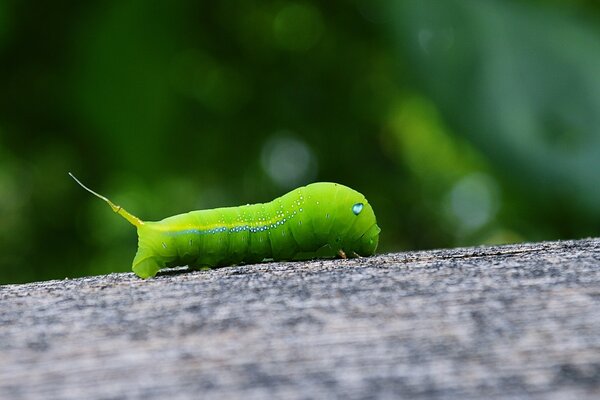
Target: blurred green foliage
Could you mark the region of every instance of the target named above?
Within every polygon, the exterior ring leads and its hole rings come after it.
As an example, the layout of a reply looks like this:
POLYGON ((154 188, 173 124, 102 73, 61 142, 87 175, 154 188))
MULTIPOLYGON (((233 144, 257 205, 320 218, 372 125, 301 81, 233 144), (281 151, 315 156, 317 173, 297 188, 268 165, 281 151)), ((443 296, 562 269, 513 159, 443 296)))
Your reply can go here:
POLYGON ((600 226, 600 72, 600 4, 596 1, 389 0, 278 1, 224 0, 216 2, 68 1, 43 2, 0 0, 0 283, 71 277, 128 270, 137 245, 134 229, 69 179, 67 171, 143 219, 154 220, 189 210, 272 200, 292 187, 315 181, 337 181, 363 192, 374 206, 382 231, 380 252, 386 251, 580 237, 598 234, 600 226))

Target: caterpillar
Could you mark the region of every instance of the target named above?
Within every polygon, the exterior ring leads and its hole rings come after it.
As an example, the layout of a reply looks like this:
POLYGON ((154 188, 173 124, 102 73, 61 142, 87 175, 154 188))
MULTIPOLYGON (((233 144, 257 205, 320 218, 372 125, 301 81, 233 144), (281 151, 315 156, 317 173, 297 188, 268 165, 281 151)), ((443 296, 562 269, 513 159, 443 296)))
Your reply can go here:
POLYGON ((70 176, 84 189, 104 201, 117 213, 137 228, 138 238, 138 249, 133 261, 132 271, 142 279, 154 277, 161 268, 187 265, 192 269, 206 267, 212 268, 245 263, 254 263, 270 260, 280 261, 307 260, 317 258, 356 257, 373 255, 377 247, 380 232, 372 207, 361 193, 341 184, 320 182, 295 189, 267 203, 194 211, 169 217, 159 221, 143 221, 103 196, 90 189, 69 172, 70 176))

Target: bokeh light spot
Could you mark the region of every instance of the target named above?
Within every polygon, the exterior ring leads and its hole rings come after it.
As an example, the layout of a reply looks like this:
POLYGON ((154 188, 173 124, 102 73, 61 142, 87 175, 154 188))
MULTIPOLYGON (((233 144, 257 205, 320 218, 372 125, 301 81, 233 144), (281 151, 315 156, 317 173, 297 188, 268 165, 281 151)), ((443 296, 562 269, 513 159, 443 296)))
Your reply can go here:
POLYGON ((390 13, 388 7, 388 0, 355 0, 355 4, 358 11, 362 16, 366 20, 373 23, 381 23, 391 21, 393 14, 390 13))
POLYGON ((276 41, 279 46, 285 49, 295 51, 306 51, 313 47, 318 41, 322 35, 324 27, 322 17, 318 9, 308 4, 296 3, 290 3, 282 8, 277 14, 274 19, 273 26, 273 30, 276 41))
POLYGON ((288 188, 294 187, 310 181, 315 178, 317 169, 317 162, 314 153, 306 143, 287 132, 280 132, 267 141, 264 146, 262 151, 261 158, 262 166, 272 180, 281 187, 288 188))
POLYGON ((171 83, 180 93, 196 100, 209 110, 225 113, 235 111, 249 98, 249 87, 242 75, 238 73, 236 69, 222 63, 208 54, 197 49, 191 49, 177 54, 171 63, 170 74, 171 83))
POLYGON ((472 231, 481 227, 490 221, 495 215, 497 211, 499 202, 497 185, 495 181, 491 176, 481 173, 474 173, 465 177, 456 183, 449 193, 449 208, 454 217, 456 217, 461 227, 466 231, 472 231))
POLYGON ((455 36, 454 30, 452 27, 430 28, 424 27, 418 31, 418 42, 421 49, 425 54, 430 55, 444 53, 450 50, 454 46, 455 36))

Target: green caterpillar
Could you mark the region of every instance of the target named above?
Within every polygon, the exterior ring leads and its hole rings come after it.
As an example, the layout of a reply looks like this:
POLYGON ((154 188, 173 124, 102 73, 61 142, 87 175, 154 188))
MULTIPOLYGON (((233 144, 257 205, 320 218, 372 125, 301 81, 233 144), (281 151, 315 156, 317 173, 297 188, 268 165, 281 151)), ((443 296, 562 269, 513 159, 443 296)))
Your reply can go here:
POLYGON ((315 258, 354 257, 373 255, 377 247, 380 231, 372 208, 364 196, 351 188, 335 183, 314 183, 294 190, 268 203, 194 211, 169 217, 157 222, 142 221, 108 199, 83 185, 72 173, 68 174, 86 190, 108 203, 112 209, 136 227, 138 234, 138 250, 131 269, 141 278, 154 277, 161 268, 187 265, 192 268, 207 267, 218 267, 242 263, 255 263, 270 259, 277 260, 306 260, 315 258))

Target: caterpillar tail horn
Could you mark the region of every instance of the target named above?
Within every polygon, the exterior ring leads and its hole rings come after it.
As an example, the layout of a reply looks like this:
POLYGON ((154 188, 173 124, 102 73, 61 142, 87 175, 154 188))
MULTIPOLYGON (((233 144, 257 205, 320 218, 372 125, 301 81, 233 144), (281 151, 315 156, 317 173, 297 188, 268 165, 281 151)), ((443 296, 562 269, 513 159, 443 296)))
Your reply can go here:
POLYGON ((131 214, 119 205, 116 205, 106 197, 101 195, 87 187, 80 181, 70 172, 68 174, 84 189, 92 194, 97 197, 103 200, 111 207, 114 212, 118 214, 124 218, 133 225, 137 227, 145 223, 137 217, 131 214))

